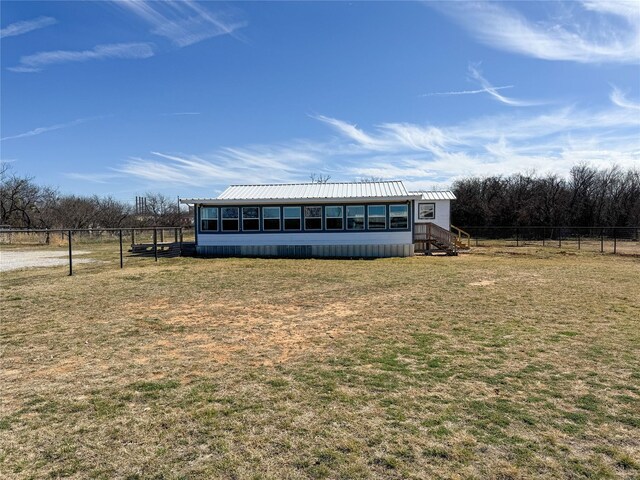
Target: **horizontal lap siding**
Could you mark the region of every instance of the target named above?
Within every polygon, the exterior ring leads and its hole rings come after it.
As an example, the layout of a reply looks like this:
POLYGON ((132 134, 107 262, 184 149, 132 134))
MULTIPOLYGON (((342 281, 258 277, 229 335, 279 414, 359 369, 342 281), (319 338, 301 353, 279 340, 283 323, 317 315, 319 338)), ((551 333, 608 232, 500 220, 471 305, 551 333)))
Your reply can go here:
POLYGON ((412 244, 397 244, 395 245, 274 245, 214 246, 204 246, 200 245, 196 247, 198 255, 205 256, 240 256, 263 257, 315 258, 368 258, 391 257, 405 257, 414 255, 414 248, 412 244))
POLYGON ((424 223, 431 222, 447 230, 450 230, 450 200, 419 200, 414 203, 414 215, 415 223, 424 223), (435 203, 435 219, 425 220, 420 220, 418 217, 418 203, 435 203))
POLYGON ((330 232, 272 233, 243 234, 223 233, 213 234, 199 233, 198 238, 198 246, 277 246, 281 245, 290 246, 301 245, 305 246, 320 245, 328 246, 333 245, 391 245, 412 244, 413 240, 411 231, 389 232, 351 232, 341 231, 339 232, 330 232))

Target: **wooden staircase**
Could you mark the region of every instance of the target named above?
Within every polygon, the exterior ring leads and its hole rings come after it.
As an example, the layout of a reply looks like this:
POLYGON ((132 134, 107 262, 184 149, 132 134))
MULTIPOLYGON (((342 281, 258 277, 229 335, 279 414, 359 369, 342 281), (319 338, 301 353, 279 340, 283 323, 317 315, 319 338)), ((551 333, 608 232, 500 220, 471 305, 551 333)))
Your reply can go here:
POLYGON ((451 225, 451 231, 443 228, 433 223, 416 223, 414 226, 414 238, 415 252, 430 255, 438 254, 450 256, 457 256, 459 251, 468 249, 470 245, 470 235, 457 227, 451 225))
POLYGON ((463 230, 453 225, 450 225, 451 232, 455 234, 455 243, 458 250, 470 250, 471 239, 470 234, 463 230))

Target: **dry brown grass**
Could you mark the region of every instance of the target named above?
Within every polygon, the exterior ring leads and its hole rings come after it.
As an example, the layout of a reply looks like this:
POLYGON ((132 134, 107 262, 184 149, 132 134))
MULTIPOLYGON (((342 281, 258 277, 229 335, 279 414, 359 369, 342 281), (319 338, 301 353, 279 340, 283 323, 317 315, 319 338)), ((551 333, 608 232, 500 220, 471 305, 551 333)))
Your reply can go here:
POLYGON ((127 268, 118 270, 112 246, 94 254, 106 263, 79 265, 75 277, 64 277, 65 267, 10 272, 2 276, 2 400, 0 472, 8 478, 74 477, 133 478, 638 478, 640 471, 640 262, 637 258, 533 248, 486 248, 455 258, 417 258, 364 261, 226 259, 127 259, 127 268))

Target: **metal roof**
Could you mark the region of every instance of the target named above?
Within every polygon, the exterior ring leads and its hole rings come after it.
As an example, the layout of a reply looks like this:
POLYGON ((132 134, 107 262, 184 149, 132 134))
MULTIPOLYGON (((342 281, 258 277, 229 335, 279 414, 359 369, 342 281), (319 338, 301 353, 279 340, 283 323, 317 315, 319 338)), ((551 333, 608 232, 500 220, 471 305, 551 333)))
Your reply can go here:
POLYGON ((422 200, 455 200, 456 197, 452 191, 415 191, 409 193, 420 196, 422 200))
POLYGON ((220 200, 277 200, 322 199, 376 198, 413 197, 407 191, 402 181, 382 181, 378 182, 322 183, 276 184, 258 185, 231 185, 216 198, 220 200))

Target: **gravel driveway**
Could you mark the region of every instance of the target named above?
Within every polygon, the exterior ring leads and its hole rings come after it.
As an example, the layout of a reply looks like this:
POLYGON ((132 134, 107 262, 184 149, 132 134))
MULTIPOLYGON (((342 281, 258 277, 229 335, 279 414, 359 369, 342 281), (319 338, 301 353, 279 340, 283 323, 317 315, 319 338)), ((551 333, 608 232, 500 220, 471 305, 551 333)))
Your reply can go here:
MULTIPOLYGON (((0 271, 7 271, 33 267, 44 267, 66 265, 68 264, 68 251, 50 251, 28 250, 10 250, 8 251, 0 251, 0 271)), ((95 262, 96 260, 88 258, 77 258, 77 255, 85 255, 92 252, 79 250, 73 252, 73 263, 86 263, 95 262)))

